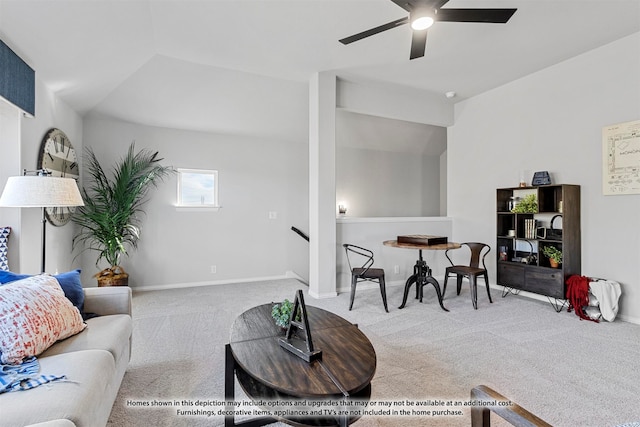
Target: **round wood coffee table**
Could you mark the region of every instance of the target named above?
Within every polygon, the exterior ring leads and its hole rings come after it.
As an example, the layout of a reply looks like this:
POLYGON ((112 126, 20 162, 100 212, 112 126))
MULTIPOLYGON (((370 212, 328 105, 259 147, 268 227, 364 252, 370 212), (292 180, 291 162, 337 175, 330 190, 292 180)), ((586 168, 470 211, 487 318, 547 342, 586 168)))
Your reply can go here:
MULTIPOLYGON (((309 400, 318 401, 369 400, 371 392, 371 383, 376 367, 376 353, 369 340, 357 327, 336 314, 311 306, 306 306, 314 348, 322 351, 322 359, 307 362, 281 347, 278 340, 285 335, 271 317, 272 304, 265 304, 250 309, 240 315, 231 327, 230 342, 226 347, 225 398, 226 402, 234 401, 234 373, 244 391, 254 402, 262 400, 292 401, 309 400)), ((255 419, 250 420, 251 425, 260 425, 274 422, 274 418, 292 425, 315 426, 348 425, 360 417, 328 417, 288 416, 265 417, 264 424, 255 419)), ((225 426, 238 425, 233 414, 225 416, 225 426)))

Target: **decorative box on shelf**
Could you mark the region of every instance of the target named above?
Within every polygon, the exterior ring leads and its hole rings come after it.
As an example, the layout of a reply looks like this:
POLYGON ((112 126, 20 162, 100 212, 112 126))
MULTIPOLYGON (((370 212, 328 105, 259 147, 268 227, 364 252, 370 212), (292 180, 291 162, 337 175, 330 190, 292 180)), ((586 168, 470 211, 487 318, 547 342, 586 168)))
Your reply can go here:
POLYGON ((448 238, 445 236, 421 235, 404 235, 400 236, 397 236, 397 243, 404 243, 424 245, 432 245, 445 244, 448 242, 448 238))

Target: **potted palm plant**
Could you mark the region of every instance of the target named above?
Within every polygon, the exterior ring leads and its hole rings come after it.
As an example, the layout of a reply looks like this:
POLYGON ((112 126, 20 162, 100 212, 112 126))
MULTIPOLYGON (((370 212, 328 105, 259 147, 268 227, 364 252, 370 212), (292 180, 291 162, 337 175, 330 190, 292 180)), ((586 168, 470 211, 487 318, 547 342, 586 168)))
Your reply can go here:
POLYGON ((159 152, 145 149, 135 152, 135 143, 132 142, 125 156, 112 167, 108 176, 91 148, 85 149, 85 169, 88 175, 85 179, 85 185, 81 191, 85 205, 77 209, 71 220, 80 227, 73 240, 74 247, 79 244, 84 245, 84 250, 93 250, 98 252, 96 267, 103 259, 109 266, 95 275, 99 286, 128 285, 128 275, 120 265, 122 256, 128 254, 128 249, 136 248, 140 235, 140 228, 149 190, 172 173, 173 169, 159 164, 163 159, 158 157, 159 152))

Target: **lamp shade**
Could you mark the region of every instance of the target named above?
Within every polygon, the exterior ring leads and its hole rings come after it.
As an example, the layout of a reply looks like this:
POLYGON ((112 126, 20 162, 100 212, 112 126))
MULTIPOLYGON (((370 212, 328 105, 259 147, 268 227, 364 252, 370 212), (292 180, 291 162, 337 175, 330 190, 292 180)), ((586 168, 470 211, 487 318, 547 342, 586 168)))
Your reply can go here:
POLYGON ((0 206, 5 207, 65 207, 84 206, 82 198, 75 180, 71 178, 52 177, 42 176, 15 176, 8 179, 0 199, 0 206))

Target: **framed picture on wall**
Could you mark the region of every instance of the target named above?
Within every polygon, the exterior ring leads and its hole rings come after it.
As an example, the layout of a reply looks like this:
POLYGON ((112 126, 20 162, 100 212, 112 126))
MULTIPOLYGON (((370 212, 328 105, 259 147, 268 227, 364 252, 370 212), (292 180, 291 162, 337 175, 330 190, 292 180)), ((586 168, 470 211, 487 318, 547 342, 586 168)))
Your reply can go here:
POLYGON ((605 126, 602 131, 603 167, 603 195, 612 195, 640 194, 640 120, 605 126))

